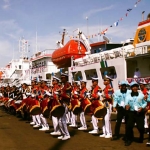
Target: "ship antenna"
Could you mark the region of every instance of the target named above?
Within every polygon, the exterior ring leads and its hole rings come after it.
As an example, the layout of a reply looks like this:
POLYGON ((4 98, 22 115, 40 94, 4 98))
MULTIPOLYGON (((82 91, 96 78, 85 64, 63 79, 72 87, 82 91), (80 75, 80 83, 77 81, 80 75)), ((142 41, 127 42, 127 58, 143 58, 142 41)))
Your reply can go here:
POLYGON ((62 36, 62 42, 61 40, 62 45, 64 45, 64 41, 65 37, 68 33, 66 33, 66 28, 65 30, 64 28, 62 33, 60 32, 59 32, 62 36))
POLYGON ((27 57, 28 49, 28 40, 26 40, 22 37, 21 39, 20 37, 19 44, 19 51, 21 54, 21 58, 27 57))
POLYGON ((143 11, 142 14, 142 21, 144 21, 144 15, 145 11, 143 11))

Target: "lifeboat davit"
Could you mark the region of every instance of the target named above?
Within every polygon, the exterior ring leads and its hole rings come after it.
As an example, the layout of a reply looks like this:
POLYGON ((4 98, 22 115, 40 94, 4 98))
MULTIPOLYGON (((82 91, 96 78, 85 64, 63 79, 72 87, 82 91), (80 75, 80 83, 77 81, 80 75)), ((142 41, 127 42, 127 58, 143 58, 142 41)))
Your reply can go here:
POLYGON ((52 62, 59 68, 70 67, 71 65, 71 58, 73 55, 74 59, 80 58, 86 55, 85 54, 85 53, 87 50, 85 46, 81 41, 75 40, 70 40, 64 47, 57 49, 52 53, 52 62))

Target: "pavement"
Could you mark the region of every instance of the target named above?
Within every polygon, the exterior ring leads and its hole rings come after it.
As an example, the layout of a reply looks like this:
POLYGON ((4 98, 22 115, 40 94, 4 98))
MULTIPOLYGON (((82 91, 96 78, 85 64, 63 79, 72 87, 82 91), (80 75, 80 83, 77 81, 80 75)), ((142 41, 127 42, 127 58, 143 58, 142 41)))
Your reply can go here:
MULTIPOLYGON (((140 144, 136 142, 139 134, 136 128, 134 128, 134 133, 135 139, 131 146, 127 147, 124 146, 124 142, 121 137, 120 140, 115 141, 111 141, 111 139, 100 138, 99 135, 92 135, 87 132, 91 130, 92 130, 91 118, 90 116, 86 116, 87 123, 88 127, 88 131, 79 131, 75 128, 68 127, 71 137, 72 138, 66 141, 59 140, 58 141, 57 136, 52 136, 48 133, 42 132, 44 131, 39 131, 31 126, 30 126, 29 122, 23 120, 7 113, 1 109, 0 110, 0 150, 137 150, 141 149, 142 150, 146 150, 150 149, 150 147, 146 146, 148 136, 146 133, 145 136, 144 143, 140 144)), ((48 118, 48 122, 50 126, 50 132, 54 131, 53 130, 52 121, 48 118)), ((124 124, 122 124, 121 129, 121 134, 123 137, 124 131, 124 124)), ((116 121, 111 121, 112 123, 112 129, 114 129, 114 126, 116 121)), ((100 130, 102 126, 102 121, 99 121, 99 124, 100 130)), ((113 114, 112 116, 113 120, 115 118, 115 114, 113 114)), ((78 123, 79 121, 79 116, 78 118, 78 123)), ((102 133, 102 130, 99 131, 102 133)))

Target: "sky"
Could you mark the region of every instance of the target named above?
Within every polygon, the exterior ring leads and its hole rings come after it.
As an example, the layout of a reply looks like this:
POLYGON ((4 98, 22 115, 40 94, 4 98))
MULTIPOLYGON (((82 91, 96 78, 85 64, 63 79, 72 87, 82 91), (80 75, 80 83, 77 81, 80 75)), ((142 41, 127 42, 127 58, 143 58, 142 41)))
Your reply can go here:
MULTIPOLYGON (((133 38, 138 24, 142 19, 142 11, 145 11, 145 19, 149 12, 150 0, 142 0, 134 7, 137 0, 77 0, 0 0, 0 67, 4 67, 13 59, 18 59, 21 55, 19 51, 19 39, 24 37, 28 41, 29 45, 29 56, 33 55, 37 51, 41 51, 47 49, 52 49, 52 53, 56 46, 56 41, 61 40, 61 34, 64 28, 67 30, 67 35, 65 39, 65 44, 70 38, 69 36, 76 36, 77 32, 72 32, 78 28, 86 35, 93 35, 99 33, 112 25, 114 27, 108 28, 106 35, 112 42, 119 42, 124 41, 129 38, 133 38), (119 18, 123 18, 123 20, 118 22, 118 27, 114 26, 114 23, 121 19, 119 18), (37 34, 37 50, 36 47, 36 32, 37 34), (125 14, 128 12, 128 16, 126 18, 125 14), (130 12, 126 10, 132 8, 130 12)), ((90 38, 90 43, 102 41, 102 36, 97 36, 94 38, 90 38)))

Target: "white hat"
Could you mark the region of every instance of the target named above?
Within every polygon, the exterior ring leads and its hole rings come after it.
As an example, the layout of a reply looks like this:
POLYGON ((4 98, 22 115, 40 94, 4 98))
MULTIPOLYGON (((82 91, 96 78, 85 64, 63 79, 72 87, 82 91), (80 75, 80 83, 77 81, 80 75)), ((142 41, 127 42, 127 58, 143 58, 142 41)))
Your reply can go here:
POLYGON ((92 80, 96 81, 100 78, 91 77, 92 80))
POLYGON ((88 83, 87 82, 86 80, 80 80, 80 82, 88 83))
POLYGON ((106 75, 105 74, 104 80, 107 80, 112 81, 114 80, 110 77, 106 75))
POLYGON ((66 73, 61 73, 61 76, 64 77, 68 77, 68 74, 66 73))
POLYGON ((60 80, 60 79, 55 76, 53 76, 53 80, 61 81, 60 80))

